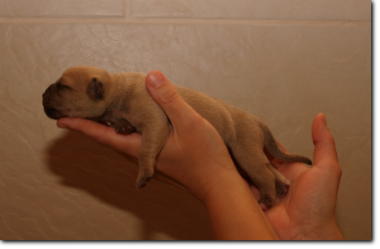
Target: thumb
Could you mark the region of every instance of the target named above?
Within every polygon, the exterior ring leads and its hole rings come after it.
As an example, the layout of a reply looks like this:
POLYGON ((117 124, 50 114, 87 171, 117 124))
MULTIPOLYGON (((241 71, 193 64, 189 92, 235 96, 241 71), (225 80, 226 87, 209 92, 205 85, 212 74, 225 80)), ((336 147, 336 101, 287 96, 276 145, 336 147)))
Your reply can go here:
POLYGON ((312 127, 312 132, 313 142, 315 146, 314 155, 314 159, 315 165, 331 165, 331 163, 338 165, 337 155, 334 138, 329 131, 327 127, 325 114, 319 113, 315 118, 312 127))
POLYGON ((194 120, 196 120, 195 116, 199 116, 182 98, 178 93, 174 87, 166 77, 165 75, 158 71, 151 71, 146 77, 146 86, 148 91, 154 100, 164 111, 172 123, 173 127, 184 126, 188 125, 194 120))

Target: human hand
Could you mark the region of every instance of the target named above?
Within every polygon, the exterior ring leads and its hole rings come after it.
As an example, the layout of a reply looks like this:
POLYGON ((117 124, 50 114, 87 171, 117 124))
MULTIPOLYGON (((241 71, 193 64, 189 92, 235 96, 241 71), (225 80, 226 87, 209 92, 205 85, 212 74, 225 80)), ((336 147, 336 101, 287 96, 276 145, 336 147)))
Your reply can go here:
MULTIPOLYGON (((153 99, 160 105, 167 115, 171 122, 171 132, 163 148, 158 157, 157 162, 156 169, 174 179, 185 186, 197 197, 202 201, 210 190, 214 188, 226 175, 236 175, 238 174, 226 147, 222 139, 219 134, 213 126, 190 107, 179 95, 173 86, 165 76, 157 71, 151 71, 146 78, 146 86, 153 99)), ((78 118, 62 118, 58 120, 57 125, 62 128, 67 128, 81 132, 91 137, 100 143, 113 149, 133 156, 137 158, 141 144, 141 135, 137 133, 126 135, 117 134, 113 128, 102 125, 92 121, 78 118)))
MULTIPOLYGON (((268 156, 272 164, 276 166, 281 173, 291 182, 289 191, 285 197, 279 200, 279 203, 264 213, 267 217, 280 239, 285 240, 339 240, 344 239, 337 225, 336 220, 335 211, 338 189, 342 171, 338 163, 334 139, 327 128, 325 114, 318 114, 314 120, 312 127, 312 136, 315 147, 314 154, 314 165, 310 168, 300 163, 282 163, 275 159, 268 156)), ((258 190, 251 188, 256 198, 258 198, 258 190)))

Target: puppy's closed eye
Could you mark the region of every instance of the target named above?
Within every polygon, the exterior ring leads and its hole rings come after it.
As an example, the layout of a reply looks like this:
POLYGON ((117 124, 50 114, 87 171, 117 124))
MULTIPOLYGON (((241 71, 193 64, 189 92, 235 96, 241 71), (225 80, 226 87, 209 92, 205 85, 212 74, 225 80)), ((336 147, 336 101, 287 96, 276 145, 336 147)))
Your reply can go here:
POLYGON ((69 86, 65 85, 64 85, 60 82, 58 82, 57 81, 56 86, 58 90, 63 89, 67 88, 65 89, 71 89, 69 86))

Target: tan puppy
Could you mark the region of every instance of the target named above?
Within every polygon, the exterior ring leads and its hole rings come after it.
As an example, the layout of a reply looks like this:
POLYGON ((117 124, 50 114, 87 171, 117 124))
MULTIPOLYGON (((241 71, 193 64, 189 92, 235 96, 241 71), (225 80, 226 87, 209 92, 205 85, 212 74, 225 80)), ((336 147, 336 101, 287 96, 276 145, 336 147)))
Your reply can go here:
MULTIPOLYGON (((138 188, 144 187, 153 175, 157 157, 169 134, 170 128, 170 122, 164 112, 154 101, 149 94, 145 86, 145 75, 140 73, 124 73, 110 74, 103 69, 87 66, 76 66, 66 70, 57 82, 49 86, 43 95, 43 103, 45 112, 50 118, 57 119, 64 117, 78 117, 90 119, 106 124, 115 128, 116 132, 122 134, 127 134, 135 131, 142 134, 142 142, 139 157, 139 172, 136 184, 138 188)), ((273 157, 285 162, 300 162, 312 165, 311 160, 303 156, 284 153, 277 145, 275 140, 266 125, 260 121, 257 117, 231 106, 220 100, 202 93, 179 86, 175 86, 180 96, 202 116, 210 122, 220 134, 237 164, 242 170, 242 174, 249 178, 260 190, 261 198, 259 202, 264 210, 273 206, 276 196, 283 197, 289 188, 289 181, 283 176, 269 163, 263 151, 264 146, 273 157)))

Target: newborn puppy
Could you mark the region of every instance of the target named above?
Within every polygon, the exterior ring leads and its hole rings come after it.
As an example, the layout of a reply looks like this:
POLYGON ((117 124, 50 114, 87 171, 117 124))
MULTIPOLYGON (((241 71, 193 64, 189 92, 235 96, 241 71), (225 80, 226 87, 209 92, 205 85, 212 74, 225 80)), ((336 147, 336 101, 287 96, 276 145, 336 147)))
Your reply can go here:
MULTIPOLYGON (((170 122, 164 112, 151 97, 145 87, 145 74, 131 72, 111 74, 102 69, 88 66, 76 66, 66 70, 56 83, 49 86, 43 95, 43 102, 44 110, 48 117, 55 119, 63 117, 79 117, 93 120, 114 127, 117 133, 127 134, 135 131, 142 134, 142 142, 139 154, 139 172, 136 184, 138 188, 144 187, 153 175, 157 156, 164 145, 170 130, 170 122)), ((261 194, 260 205, 265 210, 273 206, 276 196, 283 197, 289 189, 289 181, 269 163, 263 151, 264 147, 274 157, 284 162, 300 162, 312 165, 311 159, 298 155, 284 153, 278 146, 267 126, 256 117, 232 106, 220 100, 202 93, 179 86, 174 85, 180 96, 202 116, 210 122, 220 134, 237 164, 243 172, 259 189, 261 194)))

